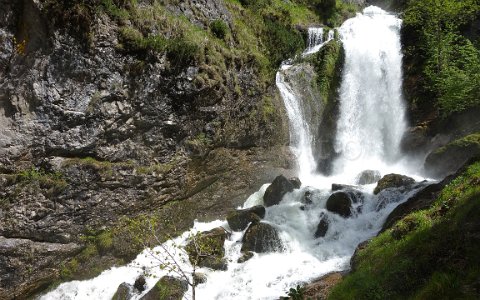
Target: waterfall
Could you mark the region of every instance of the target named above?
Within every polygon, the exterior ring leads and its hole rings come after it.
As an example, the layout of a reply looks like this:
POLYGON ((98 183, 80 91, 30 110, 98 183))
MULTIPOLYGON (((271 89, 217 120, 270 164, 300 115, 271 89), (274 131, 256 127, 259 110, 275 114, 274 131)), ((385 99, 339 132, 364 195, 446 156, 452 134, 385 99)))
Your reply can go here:
POLYGON ((287 65, 283 65, 280 71, 276 75, 276 84, 284 101, 289 120, 290 128, 290 141, 293 151, 297 158, 299 174, 299 178, 304 180, 310 176, 314 172, 316 165, 312 150, 313 140, 313 136, 308 123, 305 110, 306 106, 294 91, 290 83, 286 82, 284 72, 288 70, 291 66, 287 65))
POLYGON ((404 117, 405 109, 401 91, 402 83, 402 59, 400 39, 401 20, 376 7, 369 7, 356 17, 346 21, 339 30, 340 37, 344 46, 346 57, 340 93, 340 115, 337 125, 337 133, 336 148, 340 153, 340 157, 335 163, 336 172, 341 173, 346 169, 359 171, 376 166, 383 166, 393 162, 399 158, 399 146, 402 135, 406 128, 404 117))
MULTIPOLYGON (((234 232, 224 245, 228 266, 226 271, 214 271, 203 267, 200 271, 207 277, 207 281, 196 288, 197 299, 205 300, 218 299, 244 300, 249 299, 276 299, 285 294, 291 287, 308 282, 330 272, 349 269, 349 261, 359 243, 372 237, 379 231, 389 213, 415 192, 405 193, 394 190, 373 195, 374 184, 359 186, 356 191, 362 195, 353 205, 351 217, 345 218, 326 209, 326 202, 331 193, 331 183, 355 184, 354 177, 358 170, 375 168, 384 174, 399 170, 397 165, 388 165, 399 156, 398 146, 404 126, 404 110, 401 94, 401 60, 399 36, 401 20, 375 7, 369 7, 352 19, 346 21, 338 31, 347 53, 341 88, 341 103, 336 142, 341 156, 335 163, 338 173, 333 177, 324 177, 314 174, 313 168, 315 164, 312 147, 314 137, 308 120, 311 116, 297 91, 286 75, 296 65, 284 65, 277 74, 276 82, 285 104, 289 119, 291 144, 298 159, 299 173, 303 183, 301 188, 286 194, 278 205, 268 207, 263 221, 275 227, 278 231, 285 250, 280 252, 254 254, 247 262, 239 263, 238 258, 242 256, 241 247, 243 232, 234 232), (328 228, 324 236, 315 238, 315 233, 322 217, 328 219, 328 228), (308 187, 303 180, 304 176, 309 178, 308 187)), ((138 299, 154 286, 158 278, 167 274, 166 270, 160 269, 153 253, 147 249, 132 262, 125 266, 113 268, 90 280, 63 283, 54 290, 42 296, 41 300, 60 299, 100 299, 110 300, 121 282, 132 284, 144 268, 157 277, 147 277, 147 290, 141 294, 137 294, 131 299, 138 299)), ((185 246, 188 236, 195 232, 207 230, 220 226, 229 227, 225 220, 218 220, 210 223, 196 223, 193 229, 172 241, 165 242, 164 247, 169 248, 174 243, 185 246)), ((323 29, 316 28, 309 31, 309 45, 304 54, 318 51, 324 43, 323 29)), ((268 183, 247 199, 243 208, 263 204, 263 195, 268 185, 268 183)), ((182 268, 190 269, 188 259, 179 257, 178 260, 183 262, 182 268)), ((332 39, 334 35, 332 30, 327 39, 332 39)), ((190 299, 192 290, 185 295, 190 299)))
POLYGON ((319 51, 319 50, 324 44, 328 42, 334 38, 334 32, 333 30, 329 30, 327 34, 327 39, 324 38, 325 33, 323 27, 314 27, 308 29, 308 42, 307 49, 305 50, 303 55, 306 56, 314 53, 319 51))

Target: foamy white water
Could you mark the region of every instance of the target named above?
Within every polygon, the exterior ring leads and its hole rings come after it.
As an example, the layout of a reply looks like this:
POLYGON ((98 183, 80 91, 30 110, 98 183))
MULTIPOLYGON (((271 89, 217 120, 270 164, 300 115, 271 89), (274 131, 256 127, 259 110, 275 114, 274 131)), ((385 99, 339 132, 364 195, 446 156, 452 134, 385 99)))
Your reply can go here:
POLYGON ((401 20, 394 15, 389 14, 377 7, 372 6, 365 9, 363 14, 358 14, 357 17, 346 21, 339 30, 340 37, 344 46, 346 57, 340 93, 340 117, 337 124, 337 133, 336 148, 340 153, 340 157, 335 163, 335 169, 337 173, 367 169, 376 166, 386 167, 400 158, 400 140, 406 128, 405 115, 405 106, 402 96, 402 58, 400 36, 401 20))
MULTIPOLYGON (((229 263, 227 271, 198 270, 207 275, 207 281, 196 288, 197 299, 277 299, 292 287, 312 280, 330 272, 348 269, 350 259, 357 245, 376 234, 391 211, 415 191, 405 194, 396 191, 385 191, 376 196, 372 194, 375 184, 360 187, 364 198, 354 206, 352 218, 343 218, 324 209, 330 193, 331 183, 354 184, 357 173, 366 169, 377 169, 384 175, 391 172, 409 174, 407 165, 394 159, 399 156, 398 144, 404 125, 404 109, 401 97, 401 59, 399 39, 400 20, 376 7, 369 7, 355 18, 348 20, 340 29, 340 34, 346 49, 346 63, 341 93, 341 115, 338 127, 338 145, 344 147, 351 142, 354 151, 358 147, 361 155, 354 157, 350 151, 344 151, 337 163, 338 173, 331 177, 324 177, 314 173, 315 162, 312 147, 312 135, 308 124, 305 120, 301 101, 284 77, 281 69, 277 75, 277 83, 289 115, 291 144, 298 158, 299 174, 304 184, 300 189, 287 194, 279 205, 269 207, 264 221, 278 229, 285 248, 283 252, 258 254, 244 263, 237 263, 240 254, 242 232, 233 233, 224 246, 229 263), (326 236, 318 238, 313 237, 322 215, 327 215, 329 226, 326 236), (312 204, 305 204, 304 197, 306 191, 311 193, 312 204), (384 209, 378 205, 386 200, 384 209)), ((133 284, 144 268, 157 277, 147 277, 147 292, 165 272, 158 267, 158 260, 148 249, 143 252, 129 265, 108 270, 92 280, 67 282, 39 299, 111 299, 117 288, 123 282, 133 284)), ((188 272, 192 269, 185 255, 172 244, 184 245, 189 235, 197 231, 209 230, 219 226, 228 226, 224 220, 208 223, 196 223, 193 229, 174 240, 163 245, 176 255, 176 259, 182 262, 182 269, 188 272)), ((260 190, 249 197, 242 208, 246 208, 263 203, 263 195, 268 185, 264 185, 260 190)), ((309 45, 312 49, 324 43, 318 32, 309 45)), ((135 295, 133 299, 139 299, 145 293, 135 295)), ((191 298, 191 288, 186 296, 191 298)))

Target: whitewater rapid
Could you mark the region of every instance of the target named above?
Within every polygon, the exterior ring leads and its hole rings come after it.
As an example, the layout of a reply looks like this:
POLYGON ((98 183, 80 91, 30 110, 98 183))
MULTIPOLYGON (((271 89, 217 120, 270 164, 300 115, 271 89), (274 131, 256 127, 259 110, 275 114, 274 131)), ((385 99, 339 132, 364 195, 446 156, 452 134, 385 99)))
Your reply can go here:
MULTIPOLYGON (((298 159, 299 176, 303 183, 301 188, 285 195, 281 203, 268 208, 264 221, 278 229, 285 249, 281 252, 257 254, 251 259, 243 263, 238 263, 243 232, 235 232, 224 244, 228 265, 227 271, 198 270, 206 275, 207 281, 196 288, 196 299, 277 299, 298 284, 306 283, 332 271, 341 271, 349 268, 349 261, 359 243, 372 237, 378 232, 390 212, 410 195, 396 192, 387 192, 373 195, 374 183, 357 188, 364 194, 363 202, 355 205, 353 217, 345 218, 325 210, 326 201, 331 193, 331 183, 355 184, 355 178, 359 171, 370 169, 378 170, 384 175, 392 171, 409 175, 408 168, 394 160, 400 156, 398 145, 404 126, 404 109, 401 93, 401 55, 399 39, 401 20, 376 7, 369 7, 339 28, 340 37, 346 51, 346 63, 341 88, 340 118, 337 130, 337 143, 340 155, 336 164, 337 174, 331 177, 324 177, 315 173, 315 156, 311 146, 313 137, 308 124, 305 120, 300 101, 284 78, 281 69, 277 75, 277 84, 289 115, 291 145, 298 159), (313 237, 322 214, 328 216, 330 224, 326 236, 318 238, 313 237), (306 191, 311 194, 312 204, 305 204, 304 200, 306 191), (378 206, 380 199, 388 199, 383 208, 378 206)), ((64 283, 54 290, 40 297, 44 300, 57 299, 111 299, 119 285, 124 282, 132 284, 145 269, 156 277, 147 277, 147 290, 131 299, 138 299, 148 291, 165 272, 159 268, 152 250, 146 249, 130 264, 105 271, 99 276, 90 280, 64 283)), ((165 244, 168 249, 176 248, 172 244, 183 246, 191 233, 208 230, 221 226, 228 228, 227 222, 220 220, 209 223, 196 223, 192 230, 165 244)), ((310 44, 304 55, 315 53, 325 43, 323 29, 310 30, 310 44)), ((249 197, 242 208, 263 204, 263 194, 269 184, 265 184, 260 190, 249 197)), ((184 253, 178 252, 178 259, 186 271, 192 269, 184 253)), ((191 289, 186 294, 187 298, 191 297, 191 289)), ((327 39, 334 37, 332 32, 327 39)))

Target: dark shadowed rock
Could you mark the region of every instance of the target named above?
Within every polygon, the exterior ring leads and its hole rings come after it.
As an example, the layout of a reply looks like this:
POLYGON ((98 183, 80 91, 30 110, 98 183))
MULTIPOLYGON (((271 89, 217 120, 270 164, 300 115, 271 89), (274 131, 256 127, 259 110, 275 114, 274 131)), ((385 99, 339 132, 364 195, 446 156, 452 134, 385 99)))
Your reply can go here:
POLYGON ((316 231, 314 235, 315 238, 324 237, 326 234, 328 230, 329 226, 328 216, 327 215, 322 213, 322 215, 316 231))
POLYGON ((210 231, 201 233, 193 238, 196 240, 192 240, 186 247, 186 250, 189 256, 190 261, 192 264, 197 263, 198 266, 210 268, 216 270, 226 270, 227 264, 224 258, 225 253, 224 248, 224 244, 227 234, 223 228, 219 227, 210 231))
POLYGON ((358 174, 356 178, 356 183, 360 185, 364 185, 371 184, 378 182, 381 178, 381 174, 379 171, 375 170, 365 170, 358 174))
POLYGON ((146 281, 145 276, 141 275, 135 281, 133 287, 140 292, 143 292, 145 289, 146 281))
POLYGON ((243 244, 241 250, 243 252, 251 251, 259 253, 281 251, 283 248, 282 243, 279 237, 277 229, 270 225, 265 223, 260 223, 256 224, 252 224, 247 230, 243 238, 243 244))
POLYGON ((256 206, 242 210, 237 210, 230 213, 227 217, 227 221, 230 227, 234 231, 242 231, 247 228, 248 224, 254 222, 258 222, 265 217, 266 210, 264 206, 258 205, 260 206, 256 206))
POLYGON ((125 283, 120 284, 117 290, 112 298, 112 300, 129 300, 132 298, 133 294, 133 286, 129 284, 124 282, 125 283))
POLYGON ((407 176, 396 174, 388 174, 378 181, 378 183, 374 190, 374 194, 377 194, 383 190, 389 188, 394 188, 405 187, 415 183, 414 179, 407 176))
POLYGON ((188 283, 184 280, 169 276, 165 276, 160 279, 150 291, 139 300, 160 300, 158 299, 167 300, 181 300, 188 289, 188 283))
POLYGON ((300 188, 302 184, 299 178, 297 177, 293 177, 288 180, 292 183, 292 184, 295 190, 296 189, 300 189, 300 188))
POLYGON ((285 194, 294 190, 295 188, 291 181, 286 178, 282 175, 276 177, 272 183, 266 190, 263 199, 264 199, 264 203, 266 207, 277 205, 282 199, 285 194))
POLYGON ((352 202, 350 195, 348 193, 341 191, 332 194, 328 199, 326 205, 326 209, 332 212, 340 215, 344 217, 348 217, 351 216, 352 202))
POLYGON ((359 260, 358 259, 359 252, 366 248, 367 247, 370 240, 366 240, 358 245, 350 261, 350 266, 352 271, 356 271, 355 270, 358 265, 359 260))

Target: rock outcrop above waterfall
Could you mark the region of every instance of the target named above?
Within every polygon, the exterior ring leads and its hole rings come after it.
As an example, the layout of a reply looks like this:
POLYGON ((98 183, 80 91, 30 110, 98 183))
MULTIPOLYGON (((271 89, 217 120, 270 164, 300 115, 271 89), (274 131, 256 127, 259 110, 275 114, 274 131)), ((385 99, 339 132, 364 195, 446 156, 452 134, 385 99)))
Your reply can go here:
POLYGON ((406 187, 415 183, 414 179, 404 175, 394 174, 388 174, 378 181, 378 183, 374 190, 374 194, 377 194, 384 190, 388 188, 395 188, 406 187))
POLYGON ((259 223, 255 224, 252 224, 246 231, 242 241, 242 246, 241 251, 244 252, 250 251, 260 253, 281 251, 283 249, 282 242, 279 236, 278 231, 275 227, 266 223, 259 223))
POLYGON ((265 207, 268 207, 279 204, 286 193, 291 192, 296 188, 296 184, 282 175, 278 175, 272 183, 266 190, 263 198, 265 207))
POLYGON ((235 231, 242 231, 247 228, 249 223, 258 222, 265 217, 266 211, 264 206, 259 205, 249 208, 241 210, 237 210, 232 212, 228 214, 227 219, 230 228, 235 231))
MULTIPOLYGON (((124 263, 137 254, 140 246, 128 242, 127 233, 143 214, 154 215, 159 228, 172 218, 178 230, 188 229, 195 218, 209 220, 224 217, 229 208, 238 206, 264 182, 271 181, 272 168, 278 173, 290 165, 289 151, 283 148, 289 138, 282 101, 274 85, 273 71, 277 68, 268 57, 275 51, 277 59, 289 57, 291 49, 268 50, 262 34, 268 31, 261 15, 253 15, 262 29, 238 36, 244 14, 261 14, 244 9, 240 3, 216 0, 186 1, 164 5, 157 1, 79 1, 34 0, 16 1, 0 0, 0 141, 0 236, 7 238, 5 245, 16 246, 4 253, 0 270, 0 299, 25 298, 54 281, 89 277, 114 264, 124 263), (224 40, 211 31, 210 25, 214 19, 226 26, 224 40), (42 258, 30 263, 30 253, 18 248, 24 245, 29 249, 38 249, 42 258), (243 37, 262 46, 252 55, 243 37), (45 247, 53 250, 43 259, 45 247), (123 230, 115 226, 124 221, 123 230)), ((301 37, 293 25, 273 22, 294 36, 301 37)), ((142 236, 148 244, 151 238, 142 236)))

